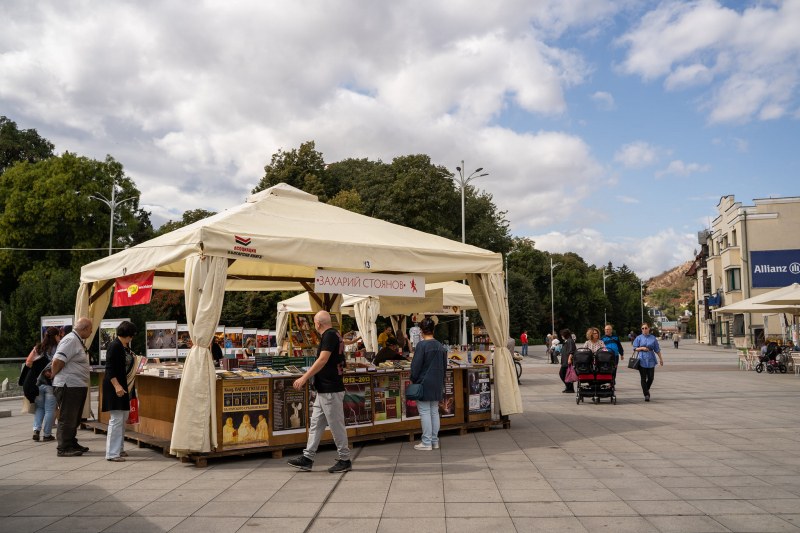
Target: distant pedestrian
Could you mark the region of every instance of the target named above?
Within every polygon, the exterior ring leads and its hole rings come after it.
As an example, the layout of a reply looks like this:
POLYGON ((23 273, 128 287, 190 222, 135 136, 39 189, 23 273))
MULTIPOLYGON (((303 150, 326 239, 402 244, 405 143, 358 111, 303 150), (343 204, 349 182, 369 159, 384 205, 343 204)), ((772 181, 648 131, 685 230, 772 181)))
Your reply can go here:
POLYGON ((51 433, 55 417, 56 401, 52 385, 50 365, 58 344, 62 337, 60 330, 54 327, 48 327, 45 332, 44 339, 33 348, 25 363, 30 370, 23 386, 26 397, 34 395, 34 402, 36 407, 33 426, 33 441, 40 441, 40 431, 42 441, 52 441, 56 439, 51 433))
POLYGON ((634 330, 631 330, 628 335, 629 342, 633 343, 634 340, 636 336, 635 335, 633 331, 634 330))
POLYGON ((678 332, 676 332, 672 335, 672 339, 674 346, 674 348, 678 349, 679 345, 680 338, 681 338, 678 332))
POLYGON ((618 365, 619 360, 624 360, 624 349, 618 336, 613 333, 613 326, 610 324, 606 324, 604 328, 604 335, 601 339, 607 348, 611 350, 615 353, 617 360, 614 366, 618 365))
POLYGON ((657 338, 651 334, 649 324, 645 323, 642 326, 642 333, 634 339, 633 345, 634 351, 638 353, 640 363, 639 368, 642 389, 646 403, 650 401, 650 389, 654 380, 654 375, 656 364, 663 366, 663 360, 659 344, 657 338), (658 361, 656 359, 657 355, 658 361))
POLYGON ((555 337, 550 333, 548 333, 545 340, 546 340, 546 352, 549 353, 551 348, 552 342, 555 337))
POLYGON ((560 341, 555 337, 551 342, 550 348, 549 348, 548 352, 550 359, 550 364, 558 364, 559 360, 558 360, 561 349, 560 341))
POLYGON ((527 356, 528 354, 528 339, 527 330, 523 330, 520 337, 521 343, 522 356, 527 356))
POLYGON ((561 358, 561 365, 559 375, 565 386, 563 393, 574 393, 574 382, 567 383, 565 380, 568 367, 573 355, 576 350, 576 346, 572 332, 568 329, 563 329, 560 333, 562 339, 561 358))

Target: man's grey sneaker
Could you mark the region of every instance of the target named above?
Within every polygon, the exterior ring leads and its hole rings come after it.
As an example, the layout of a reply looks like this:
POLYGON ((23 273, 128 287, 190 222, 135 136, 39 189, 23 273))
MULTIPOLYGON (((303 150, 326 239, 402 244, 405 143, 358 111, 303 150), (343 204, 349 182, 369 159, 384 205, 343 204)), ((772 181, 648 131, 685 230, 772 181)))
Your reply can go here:
POLYGON ((57 456, 60 457, 64 457, 81 456, 83 453, 83 451, 78 449, 67 449, 69 450, 59 451, 57 452, 57 456))
POLYGON ((288 464, 293 467, 303 471, 308 471, 312 470, 313 464, 312 460, 303 455, 299 457, 288 461, 288 464))
POLYGON ((433 450, 434 449, 440 449, 440 443, 438 442, 434 443, 432 445, 433 450))
POLYGON ((350 460, 338 460, 335 465, 334 465, 328 469, 328 473, 341 473, 346 472, 352 470, 352 464, 350 460))

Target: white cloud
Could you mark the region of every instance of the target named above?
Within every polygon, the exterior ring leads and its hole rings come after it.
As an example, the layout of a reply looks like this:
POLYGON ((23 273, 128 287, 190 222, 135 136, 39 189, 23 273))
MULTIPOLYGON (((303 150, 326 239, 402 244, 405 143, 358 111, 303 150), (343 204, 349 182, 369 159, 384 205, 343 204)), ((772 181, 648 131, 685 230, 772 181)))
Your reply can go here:
POLYGON ((669 163, 666 169, 663 170, 656 173, 656 177, 659 178, 669 175, 673 175, 681 177, 685 177, 700 172, 706 172, 710 170, 710 165, 702 165, 698 163, 686 163, 681 160, 674 160, 669 163))
POLYGON ((658 161, 659 149, 644 141, 635 141, 621 147, 614 156, 614 160, 627 168, 642 168, 653 165, 658 161))
POLYGON ((616 197, 619 202, 627 204, 637 204, 641 201, 637 198, 631 197, 629 196, 619 195, 616 197))
POLYGON ((591 98, 596 104, 599 109, 608 111, 615 109, 615 101, 613 95, 607 92, 599 91, 593 94, 591 98))
POLYGON ((626 265, 644 279, 650 278, 693 258, 693 252, 696 245, 696 234, 677 231, 673 228, 667 228, 656 234, 641 240, 609 238, 598 231, 590 228, 583 228, 566 232, 552 232, 545 234, 531 236, 537 249, 555 253, 576 252, 589 264, 600 265, 607 264, 609 260, 616 266, 626 265))
POLYGON ((665 89, 675 90, 696 86, 709 86, 703 107, 707 109, 711 123, 742 122, 754 119, 772 120, 786 116, 797 106, 800 75, 800 1, 759 2, 738 11, 711 0, 702 0, 693 2, 671 1, 662 3, 643 17, 638 25, 619 39, 619 43, 627 47, 627 56, 620 66, 622 72, 639 75, 647 81, 663 77, 665 89))

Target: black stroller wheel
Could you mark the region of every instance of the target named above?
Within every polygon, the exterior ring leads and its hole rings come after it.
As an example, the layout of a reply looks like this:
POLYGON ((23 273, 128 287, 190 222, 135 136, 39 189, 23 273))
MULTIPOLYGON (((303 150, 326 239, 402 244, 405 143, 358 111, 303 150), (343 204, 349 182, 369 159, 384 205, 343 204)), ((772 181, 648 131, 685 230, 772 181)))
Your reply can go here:
POLYGON ((764 364, 760 362, 756 365, 755 370, 758 374, 759 373, 763 372, 764 368, 764 364))
POLYGON ((576 405, 580 405, 580 404, 582 400, 582 399, 579 395, 577 396, 576 397, 576 405))
POLYGON ((775 370, 773 366, 771 365, 767 365, 767 373, 772 374, 776 371, 775 370))
POLYGON ((617 400, 616 396, 612 396, 611 400, 612 404, 616 405, 617 404, 617 400))
POLYGON ((779 365, 780 373, 784 374, 787 373, 788 370, 786 365, 782 363, 779 365))

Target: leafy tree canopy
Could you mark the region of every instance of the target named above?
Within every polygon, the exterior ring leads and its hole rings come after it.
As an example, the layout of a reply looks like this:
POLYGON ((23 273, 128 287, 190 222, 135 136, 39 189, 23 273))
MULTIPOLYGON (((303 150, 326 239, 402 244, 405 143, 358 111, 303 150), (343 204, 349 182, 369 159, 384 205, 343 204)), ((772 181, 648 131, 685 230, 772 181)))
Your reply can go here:
POLYGON ((22 130, 18 129, 17 124, 4 116, 0 116, 0 175, 13 165, 20 162, 27 162, 32 163, 46 159, 53 156, 54 145, 42 137, 33 129, 22 130))

